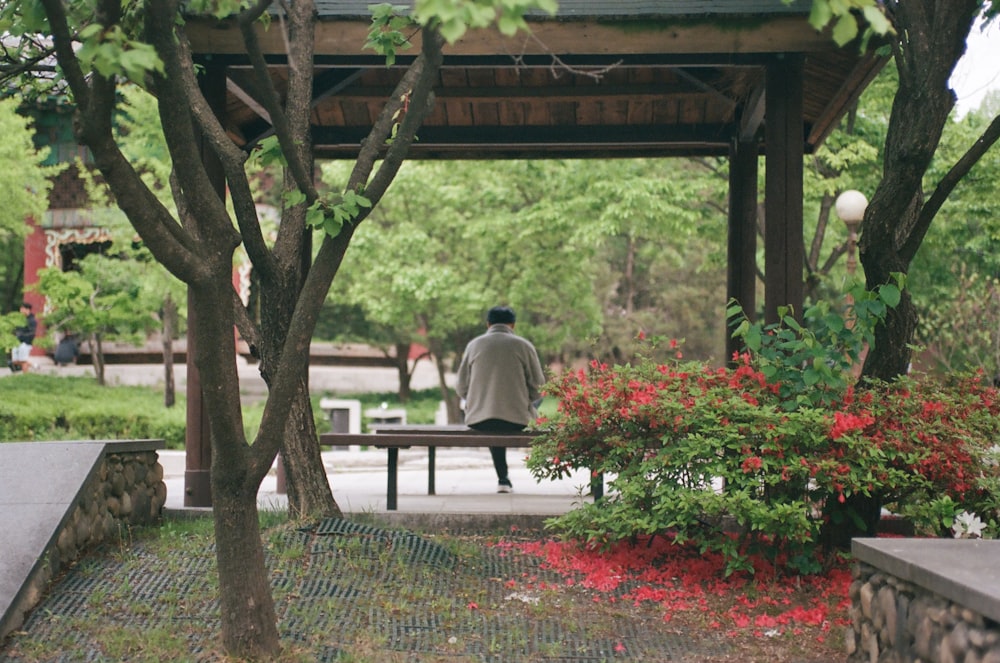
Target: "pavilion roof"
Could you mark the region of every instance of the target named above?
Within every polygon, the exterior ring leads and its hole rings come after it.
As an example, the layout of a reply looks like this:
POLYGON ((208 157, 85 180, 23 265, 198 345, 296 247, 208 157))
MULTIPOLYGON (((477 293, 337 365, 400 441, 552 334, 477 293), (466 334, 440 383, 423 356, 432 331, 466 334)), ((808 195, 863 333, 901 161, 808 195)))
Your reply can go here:
MULTIPOLYGON (((798 0, 789 6, 778 0, 561 0, 557 16, 531 15, 533 38, 507 38, 493 30, 472 31, 456 44, 448 46, 436 89, 437 103, 410 152, 413 158, 509 158, 726 155, 734 138, 763 137, 765 71, 768 63, 794 55, 803 59, 803 146, 807 154, 819 146, 885 61, 872 52, 861 53, 857 43, 838 49, 828 34, 820 34, 808 24, 809 0, 798 0)), ((412 55, 401 55, 393 68, 364 47, 371 0, 320 0, 316 42, 313 140, 319 158, 352 158, 412 55)), ((188 29, 194 52, 227 65, 226 127, 237 143, 249 147, 272 131, 235 25, 224 22, 193 22, 188 29)), ((287 80, 284 39, 276 22, 261 36, 279 92, 287 80)))

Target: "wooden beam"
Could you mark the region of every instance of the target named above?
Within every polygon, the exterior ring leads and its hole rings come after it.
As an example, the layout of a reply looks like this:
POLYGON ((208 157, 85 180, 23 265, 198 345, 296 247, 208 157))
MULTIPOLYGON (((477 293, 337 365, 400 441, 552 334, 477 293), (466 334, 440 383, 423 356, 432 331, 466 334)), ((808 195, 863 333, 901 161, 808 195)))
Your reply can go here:
MULTIPOLYGON (((807 52, 829 50, 837 48, 829 36, 812 28, 806 15, 782 15, 748 20, 744 17, 664 21, 634 20, 596 20, 583 18, 570 21, 539 20, 531 22, 533 38, 507 37, 495 29, 470 30, 460 41, 445 48, 445 55, 550 55, 554 53, 568 56, 581 54, 744 53, 773 53, 777 51, 807 52)), ((317 54, 358 56, 369 54, 364 49, 370 22, 355 20, 324 20, 317 23, 315 38, 317 54)), ((240 32, 231 21, 188 19, 185 29, 195 54, 231 54, 246 53, 240 32)), ((281 30, 259 27, 258 38, 265 53, 285 53, 287 47, 281 30)), ((413 40, 413 52, 420 52, 419 32, 413 40)))
MULTIPOLYGON (((728 264, 727 281, 727 300, 737 302, 750 320, 756 320, 756 273, 758 170, 758 146, 756 141, 733 140, 729 162, 728 264)), ((726 361, 732 361, 733 355, 745 351, 742 342, 731 337, 731 329, 726 329, 726 361)))
POLYGON ((766 69, 766 106, 765 241, 765 322, 769 324, 778 322, 778 307, 791 306, 797 318, 801 319, 804 296, 803 185, 804 125, 802 114, 803 86, 803 57, 799 54, 786 54, 777 58, 766 69))
MULTIPOLYGON (((186 417, 184 507, 212 507, 211 478, 211 431, 201 386, 200 373, 196 361, 196 338, 193 332, 197 309, 191 306, 190 287, 188 293, 188 320, 186 368, 187 372, 186 395, 187 404, 186 417)), ((199 77, 199 85, 213 112, 220 117, 225 114, 226 86, 226 68, 210 62, 205 65, 205 74, 199 77)), ((220 162, 205 139, 201 137, 201 158, 209 178, 221 198, 225 198, 225 176, 220 162)))
POLYGON ((810 128, 810 132, 807 138, 809 145, 820 145, 835 128, 845 113, 855 104, 862 93, 889 60, 889 56, 879 56, 872 52, 868 52, 851 72, 849 77, 844 80, 838 90, 829 101, 823 114, 819 116, 817 122, 810 128))
POLYGON ((231 76, 226 79, 226 88, 229 93, 234 95, 260 118, 269 124, 273 124, 269 114, 262 104, 257 101, 251 94, 237 83, 231 76))
MULTIPOLYGON (((683 127, 642 125, 609 127, 580 126, 484 127, 424 127, 418 133, 419 140, 410 148, 409 158, 420 159, 604 158, 629 157, 727 156, 729 147, 724 131, 690 130, 683 127)), ((360 141, 367 135, 368 127, 341 128, 314 128, 313 144, 318 158, 355 158, 360 147, 360 141)))
POLYGON ((753 90, 749 99, 742 111, 740 116, 738 136, 739 140, 745 142, 754 140, 763 123, 766 109, 766 104, 765 85, 760 85, 753 90))
MULTIPOLYGON (((674 84, 635 85, 553 86, 538 87, 516 86, 468 87, 439 87, 435 89, 435 98, 452 101, 483 102, 513 100, 536 100, 555 99, 561 101, 598 101, 609 98, 624 98, 637 101, 651 101, 678 94, 690 95, 698 94, 719 99, 733 108, 738 101, 715 90, 706 89, 706 85, 695 85, 689 82, 679 82, 674 84)), ((394 88, 387 86, 373 87, 352 87, 341 90, 336 96, 337 100, 346 100, 362 102, 384 102, 391 94, 394 88)))
MULTIPOLYGON (((588 125, 476 126, 447 127, 426 125, 417 132, 419 139, 412 148, 416 148, 422 143, 441 145, 449 144, 466 145, 511 145, 567 143, 581 145, 645 144, 678 143, 723 145, 728 153, 729 139, 725 124, 681 125, 667 125, 646 124, 642 125, 612 125, 592 126, 588 125)), ((370 126, 352 126, 348 127, 313 127, 313 141, 314 145, 357 144, 367 136, 370 126)))

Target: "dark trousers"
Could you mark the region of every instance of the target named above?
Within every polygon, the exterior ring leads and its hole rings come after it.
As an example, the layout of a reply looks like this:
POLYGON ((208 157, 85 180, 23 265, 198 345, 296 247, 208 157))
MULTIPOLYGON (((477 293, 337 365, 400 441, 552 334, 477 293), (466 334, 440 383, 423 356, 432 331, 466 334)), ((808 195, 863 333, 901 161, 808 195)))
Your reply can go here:
MULTIPOLYGON (((525 429, 525 425, 515 423, 500 419, 489 419, 469 425, 470 428, 478 431, 494 433, 520 433, 525 429)), ((510 486, 506 456, 507 447, 498 447, 489 447, 494 466, 498 477, 498 482, 510 486)))

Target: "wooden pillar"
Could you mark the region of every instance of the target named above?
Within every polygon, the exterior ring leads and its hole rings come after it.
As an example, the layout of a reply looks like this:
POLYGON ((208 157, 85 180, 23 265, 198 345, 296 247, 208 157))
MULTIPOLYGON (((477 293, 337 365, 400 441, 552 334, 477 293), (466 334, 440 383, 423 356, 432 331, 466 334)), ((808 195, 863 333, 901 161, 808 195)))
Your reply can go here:
MULTIPOLYGON (((188 300, 188 321, 186 366, 187 370, 186 396, 187 400, 186 433, 185 441, 186 461, 184 503, 186 507, 212 507, 211 484, 211 442, 209 421, 205 411, 199 371, 195 361, 196 341, 191 331, 197 318, 197 312, 191 304, 190 290, 188 300)), ((225 67, 208 61, 199 80, 203 94, 218 115, 225 111, 226 84, 225 67)), ((208 147, 203 144, 201 154, 207 172, 221 198, 225 198, 225 179, 220 164, 208 147)))
MULTIPOLYGON (((727 284, 727 302, 734 300, 741 306, 750 320, 756 320, 756 262, 757 230, 756 226, 758 187, 757 183, 758 171, 757 141, 734 139, 731 145, 729 163, 728 261, 727 284)), ((731 361, 734 354, 742 352, 743 346, 739 339, 732 338, 731 330, 727 328, 726 339, 726 360, 731 361)))
POLYGON ((778 307, 791 306, 796 317, 801 320, 804 295, 803 186, 804 125, 802 114, 803 99, 803 57, 799 54, 784 54, 778 56, 766 66, 766 88, 765 235, 765 323, 778 322, 778 307))

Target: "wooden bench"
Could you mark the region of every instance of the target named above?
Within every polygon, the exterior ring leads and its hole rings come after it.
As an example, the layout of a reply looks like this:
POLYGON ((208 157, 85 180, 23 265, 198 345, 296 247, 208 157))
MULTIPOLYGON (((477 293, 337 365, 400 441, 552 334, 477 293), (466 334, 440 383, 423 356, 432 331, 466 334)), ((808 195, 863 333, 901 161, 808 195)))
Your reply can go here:
MULTIPOLYGON (((513 434, 501 434, 476 431, 463 425, 431 425, 381 424, 370 428, 375 432, 367 434, 329 433, 320 435, 320 445, 325 446, 339 446, 360 445, 388 449, 387 510, 393 511, 398 509, 398 449, 416 447, 428 447, 428 495, 435 495, 435 464, 437 447, 451 447, 480 448, 494 446, 510 448, 529 448, 538 432, 528 432, 513 434)), ((603 475, 592 478, 590 489, 595 502, 603 497, 603 475)))

